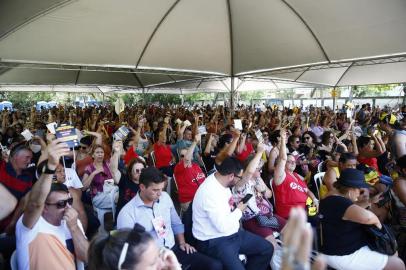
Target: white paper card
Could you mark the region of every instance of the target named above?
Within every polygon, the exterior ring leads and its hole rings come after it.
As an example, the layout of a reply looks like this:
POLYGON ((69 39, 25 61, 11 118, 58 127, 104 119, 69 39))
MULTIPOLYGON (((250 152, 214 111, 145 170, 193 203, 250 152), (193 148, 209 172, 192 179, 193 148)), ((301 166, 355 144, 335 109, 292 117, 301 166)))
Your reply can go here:
POLYGON ((51 132, 49 133, 56 134, 56 132, 55 128, 57 124, 55 123, 57 122, 53 122, 51 123, 50 123, 46 125, 48 130, 51 132))
POLYGON ((183 122, 186 126, 187 127, 192 125, 190 121, 188 120, 187 120, 183 122))
POLYGON ((26 141, 30 141, 32 139, 33 135, 28 129, 25 129, 22 133, 21 131, 21 135, 25 138, 26 141))
POLYGON ((259 129, 255 131, 255 134, 259 142, 262 143, 263 141, 263 136, 261 130, 259 130, 259 129))
POLYGON ((234 125, 235 129, 240 130, 244 129, 243 128, 242 125, 242 123, 241 119, 234 119, 234 125))
POLYGON ((199 126, 198 129, 199 134, 203 135, 207 134, 206 126, 202 125, 203 126, 199 126))

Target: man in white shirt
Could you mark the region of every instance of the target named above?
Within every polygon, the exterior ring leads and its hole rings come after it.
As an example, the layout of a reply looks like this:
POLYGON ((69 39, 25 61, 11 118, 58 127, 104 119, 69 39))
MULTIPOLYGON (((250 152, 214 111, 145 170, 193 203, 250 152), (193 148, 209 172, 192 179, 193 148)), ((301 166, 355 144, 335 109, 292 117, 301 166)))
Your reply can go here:
POLYGON ((75 259, 83 262, 87 261, 88 242, 84 234, 82 225, 78 219, 78 213, 72 206, 73 200, 69 193, 68 189, 65 185, 58 183, 53 183, 52 179, 61 156, 67 155, 71 152, 66 143, 62 143, 62 139, 57 139, 48 146, 46 152, 48 156, 48 160, 39 179, 33 187, 30 193, 24 213, 17 223, 16 228, 18 269, 73 269, 83 268, 83 263, 76 264, 75 259))
POLYGON ((273 247, 271 243, 262 238, 247 231, 240 229, 240 225, 239 221, 246 206, 241 202, 234 202, 230 187, 234 186, 237 181, 240 180, 243 172, 242 166, 238 160, 229 156, 221 164, 217 166, 217 172, 207 177, 205 181, 199 188, 194 198, 193 205, 193 224, 192 231, 194 236, 197 240, 197 246, 198 250, 214 258, 218 259, 222 262, 225 269, 232 270, 249 269, 256 270, 267 269, 273 253, 273 247), (247 263, 244 268, 243 264, 239 259, 239 254, 243 254, 247 256, 247 263))

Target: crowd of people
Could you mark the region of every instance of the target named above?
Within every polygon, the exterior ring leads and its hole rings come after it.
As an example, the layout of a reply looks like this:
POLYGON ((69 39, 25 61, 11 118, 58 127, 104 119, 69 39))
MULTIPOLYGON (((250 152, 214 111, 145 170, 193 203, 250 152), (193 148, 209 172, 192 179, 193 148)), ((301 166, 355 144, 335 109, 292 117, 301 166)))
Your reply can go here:
POLYGON ((281 108, 277 106, 238 106, 233 110, 223 106, 174 106, 140 105, 126 106, 124 111, 115 111, 113 106, 81 108, 62 106, 39 112, 33 109, 2 112, 0 178, 0 269, 227 269, 327 269, 405 269, 406 247, 406 107, 388 108, 371 107, 368 103, 358 107, 348 103, 340 109, 308 107, 281 108), (367 231, 371 225, 379 229, 388 226, 397 238, 398 253, 386 254, 371 247, 367 231), (71 127, 69 136, 57 136, 55 129, 66 124, 71 127))

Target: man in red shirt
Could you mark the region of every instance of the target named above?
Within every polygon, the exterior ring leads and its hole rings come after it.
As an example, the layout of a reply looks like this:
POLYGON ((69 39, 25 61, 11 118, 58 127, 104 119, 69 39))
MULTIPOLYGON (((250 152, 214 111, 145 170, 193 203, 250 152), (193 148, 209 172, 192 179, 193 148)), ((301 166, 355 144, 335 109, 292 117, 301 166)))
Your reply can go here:
POLYGON ((192 162, 193 158, 193 153, 194 149, 199 142, 201 138, 200 134, 195 136, 194 140, 189 148, 184 148, 180 150, 180 159, 179 163, 175 166, 174 173, 175 180, 178 188, 179 201, 181 205, 181 210, 186 211, 190 203, 193 199, 196 192, 199 186, 205 179, 205 175, 198 164, 194 162, 192 162))

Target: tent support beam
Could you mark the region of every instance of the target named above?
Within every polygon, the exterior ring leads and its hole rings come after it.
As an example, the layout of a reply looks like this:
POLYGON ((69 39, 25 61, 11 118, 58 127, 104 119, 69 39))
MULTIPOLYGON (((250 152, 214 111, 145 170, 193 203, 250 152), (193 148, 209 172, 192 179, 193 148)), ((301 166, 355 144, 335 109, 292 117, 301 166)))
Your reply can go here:
POLYGON ((142 51, 136 64, 136 68, 138 68, 139 65, 149 45, 159 28, 167 17, 175 7, 180 1, 180 0, 175 1, 172 5, 164 15, 158 23, 151 34, 144 47, 142 51))
POLYGON ((315 34, 309 25, 306 21, 301 15, 295 8, 285 0, 281 0, 299 19, 300 19, 306 28, 310 33, 318 45, 323 54, 324 58, 330 63, 331 63, 331 61, 326 52, 320 41, 315 34))

